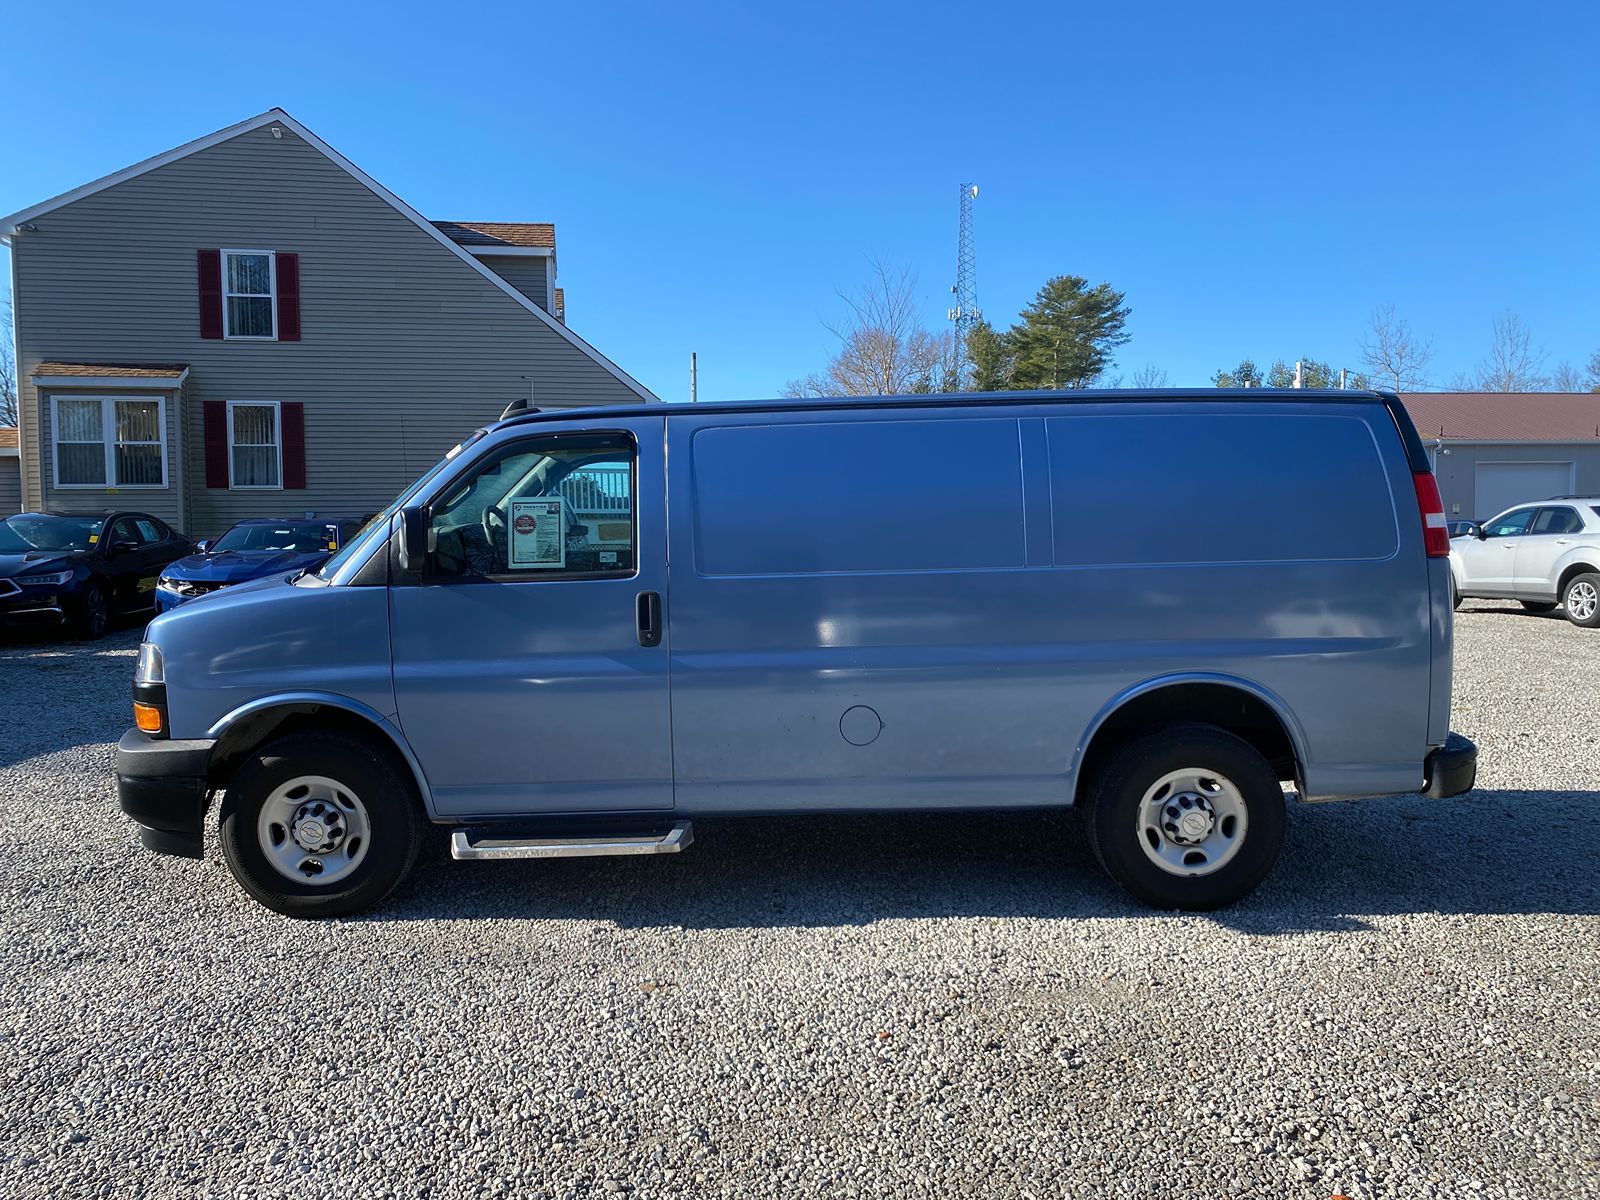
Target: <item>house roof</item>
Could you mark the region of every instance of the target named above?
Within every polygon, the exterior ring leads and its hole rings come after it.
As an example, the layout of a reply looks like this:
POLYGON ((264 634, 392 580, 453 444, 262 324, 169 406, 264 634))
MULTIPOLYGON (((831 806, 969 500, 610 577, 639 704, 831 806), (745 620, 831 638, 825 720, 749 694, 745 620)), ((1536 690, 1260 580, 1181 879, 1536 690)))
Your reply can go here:
POLYGON ((1443 392, 1439 393, 1406 393, 1401 399, 1424 439, 1441 438, 1445 440, 1543 442, 1600 441, 1600 393, 1515 393, 1443 392))
POLYGON ((19 432, 16 427, 4 426, 0 428, 0 452, 8 450, 16 450, 19 446, 19 432))
POLYGON ((54 360, 39 363, 33 370, 32 375, 36 377, 151 378, 164 378, 179 379, 187 372, 189 364, 78 363, 54 360))
POLYGON ((489 247, 500 246, 524 248, 555 248, 555 226, 549 223, 529 223, 433 221, 433 225, 458 245, 474 247, 489 247))
MULTIPOLYGON (((290 130, 436 240, 520 306, 646 402, 658 401, 652 393, 565 325, 394 194, 280 108, 275 108, 170 150, 42 202, 0 218, 0 241, 27 235, 32 221, 61 207, 257 129, 276 124, 290 130)), ((530 254, 541 247, 522 247, 530 254)))

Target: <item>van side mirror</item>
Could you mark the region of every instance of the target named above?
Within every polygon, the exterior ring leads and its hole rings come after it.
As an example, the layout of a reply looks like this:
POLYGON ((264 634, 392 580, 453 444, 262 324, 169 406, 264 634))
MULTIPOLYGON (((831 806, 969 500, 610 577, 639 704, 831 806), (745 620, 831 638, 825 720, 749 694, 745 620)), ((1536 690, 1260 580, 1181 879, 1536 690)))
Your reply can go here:
POLYGON ((403 571, 421 573, 425 567, 430 548, 428 544, 430 532, 427 507, 418 506, 403 508, 400 514, 398 552, 398 564, 403 571))

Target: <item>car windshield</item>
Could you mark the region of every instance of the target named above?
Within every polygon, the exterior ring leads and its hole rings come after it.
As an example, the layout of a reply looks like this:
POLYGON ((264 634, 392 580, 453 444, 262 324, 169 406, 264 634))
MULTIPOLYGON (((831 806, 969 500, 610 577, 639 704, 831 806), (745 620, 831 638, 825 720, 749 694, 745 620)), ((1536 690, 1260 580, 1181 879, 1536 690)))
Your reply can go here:
POLYGON ((96 518, 74 518, 24 514, 0 520, 0 553, 25 553, 37 550, 88 550, 97 543, 104 521, 96 518))
POLYGON ((383 536, 389 521, 403 506, 465 449, 484 436, 485 431, 479 430, 451 450, 405 490, 385 509, 367 520, 358 531, 345 542, 342 549, 327 560, 315 574, 319 579, 332 580, 343 565, 359 554, 363 554, 373 538, 383 536))
POLYGON ((307 552, 326 551, 333 536, 329 531, 333 528, 326 523, 308 522, 237 525, 225 532, 210 548, 214 552, 235 551, 284 551, 307 552))

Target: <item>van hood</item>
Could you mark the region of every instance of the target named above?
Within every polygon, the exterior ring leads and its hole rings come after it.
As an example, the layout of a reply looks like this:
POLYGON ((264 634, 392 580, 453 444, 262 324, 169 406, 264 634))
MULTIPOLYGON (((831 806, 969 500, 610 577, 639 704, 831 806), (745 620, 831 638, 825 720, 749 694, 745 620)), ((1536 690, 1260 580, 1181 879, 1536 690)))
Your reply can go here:
POLYGON ((315 568, 328 558, 327 552, 309 552, 256 550, 252 551, 227 551, 211 554, 195 554, 176 561, 162 573, 177 580, 233 584, 289 571, 315 568))

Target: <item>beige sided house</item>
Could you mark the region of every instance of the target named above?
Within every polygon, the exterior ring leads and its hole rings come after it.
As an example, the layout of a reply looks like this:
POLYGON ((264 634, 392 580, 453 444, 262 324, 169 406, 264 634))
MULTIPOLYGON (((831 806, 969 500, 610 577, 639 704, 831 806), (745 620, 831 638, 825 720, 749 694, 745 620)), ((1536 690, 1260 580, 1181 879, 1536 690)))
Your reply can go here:
POLYGON ((376 511, 462 437, 519 399, 550 407, 655 401, 654 395, 565 326, 553 225, 427 220, 280 109, 275 109, 0 220, 0 236, 11 250, 20 402, 20 505, 81 512, 121 507, 150 511, 195 536, 214 534, 239 517, 307 515, 350 518, 376 511))

